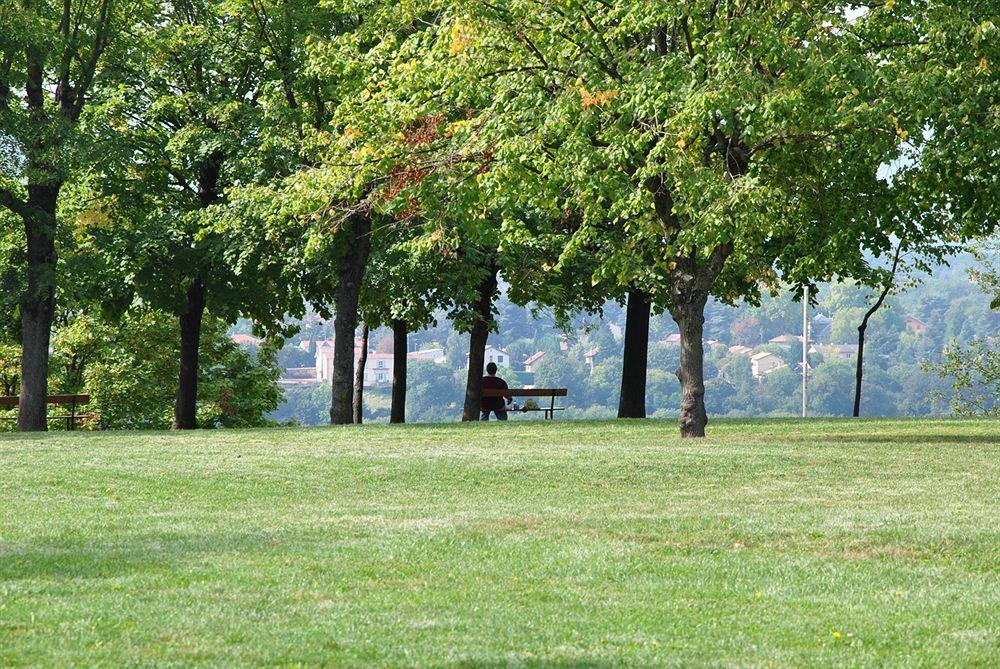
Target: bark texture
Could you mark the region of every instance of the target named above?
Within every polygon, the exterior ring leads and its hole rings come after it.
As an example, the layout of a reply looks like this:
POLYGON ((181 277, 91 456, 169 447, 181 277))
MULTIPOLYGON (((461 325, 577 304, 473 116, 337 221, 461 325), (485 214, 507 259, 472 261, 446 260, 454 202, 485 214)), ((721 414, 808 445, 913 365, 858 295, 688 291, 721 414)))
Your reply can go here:
POLYGON ((352 408, 354 424, 363 424, 363 416, 364 376, 367 362, 369 341, 369 327, 367 323, 363 323, 361 337, 361 350, 357 368, 355 371, 353 404, 352 408))
POLYGON ((646 395, 648 339, 651 304, 647 295, 639 290, 633 289, 629 291, 625 329, 621 388, 618 412, 618 418, 646 418, 646 395))
POLYGON ((676 373, 681 385, 681 400, 679 422, 682 437, 704 437, 708 419, 704 401, 705 392, 703 362, 703 344, 704 308, 707 298, 707 292, 703 299, 697 299, 672 310, 672 314, 680 329, 681 341, 680 365, 676 373))
POLYGON ((405 411, 407 384, 408 327, 405 321, 396 319, 392 322, 393 336, 393 380, 391 402, 390 423, 405 423, 405 411))
POLYGON ((330 417, 331 424, 349 424, 353 422, 354 368, 354 337, 358 322, 358 306, 364 273, 370 251, 371 220, 368 213, 355 213, 348 220, 349 249, 343 260, 343 264, 338 275, 338 283, 334 296, 335 321, 334 326, 335 334, 330 417))
POLYGON ((470 333, 470 343, 465 402, 464 401, 462 421, 478 421, 481 411, 482 376, 484 369, 485 348, 489 333, 492 314, 492 308, 498 285, 497 275, 499 271, 494 267, 480 285, 478 298, 474 306, 476 318, 470 333))
MULTIPOLYGON (((676 373, 681 385, 681 400, 679 424, 682 437, 704 437, 708 420, 704 402, 703 333, 705 306, 713 288, 734 248, 733 240, 723 240, 706 247, 685 249, 670 261, 669 288, 670 312, 680 329, 681 347, 680 365, 676 373)), ((727 174, 735 180, 747 174, 752 152, 743 140, 741 128, 737 122, 730 128, 724 128, 717 119, 713 127, 706 137, 707 142, 704 154, 704 166, 709 167, 713 158, 720 159, 727 174)), ((675 244, 684 224, 674 211, 674 202, 670 187, 661 178, 648 179, 646 185, 653 197, 654 208, 663 228, 665 241, 669 244, 675 244)))
POLYGON ((20 397, 17 424, 18 432, 47 430, 47 406, 50 338, 55 309, 55 295, 57 256, 55 248, 56 208, 60 184, 28 187, 27 209, 21 214, 26 235, 28 275, 27 289, 20 301, 22 342, 20 397))
POLYGON ((201 330, 206 301, 205 287, 200 279, 194 279, 186 292, 186 311, 179 317, 180 333, 180 366, 178 386, 174 410, 173 430, 197 429, 197 396, 201 330))

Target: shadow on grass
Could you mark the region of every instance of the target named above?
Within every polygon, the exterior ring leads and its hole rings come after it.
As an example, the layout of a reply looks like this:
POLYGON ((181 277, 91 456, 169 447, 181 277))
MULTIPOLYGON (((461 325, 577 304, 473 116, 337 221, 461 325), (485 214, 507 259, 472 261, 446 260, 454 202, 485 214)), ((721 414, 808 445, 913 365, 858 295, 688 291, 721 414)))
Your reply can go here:
POLYGON ((809 443, 844 444, 856 443, 873 444, 914 445, 932 444, 953 445, 1000 445, 1000 434, 899 433, 879 433, 875 434, 852 432, 848 432, 840 434, 793 434, 783 435, 782 439, 789 442, 809 443))
POLYGON ((235 553, 265 553, 269 546, 276 545, 281 538, 277 533, 273 535, 250 533, 227 535, 191 535, 175 533, 164 533, 152 535, 124 535, 115 540, 99 541, 84 541, 77 539, 60 540, 51 538, 39 539, 29 543, 0 545, 0 580, 41 579, 106 579, 135 574, 172 571, 182 564, 196 564, 207 556, 235 553))

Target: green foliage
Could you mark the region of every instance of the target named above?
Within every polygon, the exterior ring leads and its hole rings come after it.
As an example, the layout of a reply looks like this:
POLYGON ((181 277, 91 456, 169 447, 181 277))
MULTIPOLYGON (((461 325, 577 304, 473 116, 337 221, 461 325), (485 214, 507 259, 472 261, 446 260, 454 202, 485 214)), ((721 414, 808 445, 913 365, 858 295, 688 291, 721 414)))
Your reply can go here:
MULTIPOLYGON (((179 369, 175 319, 161 312, 134 310, 116 324, 82 315, 57 334, 54 344, 58 361, 75 360, 82 369, 82 382, 68 386, 65 375, 56 377, 55 386, 68 390, 89 392, 93 399, 87 410, 98 415, 102 427, 114 429, 165 429, 170 427, 179 369)), ((264 345, 254 357, 230 341, 221 320, 208 318, 203 332, 199 379, 199 424, 208 427, 251 427, 269 425, 265 417, 281 403, 281 392, 277 385, 278 371, 273 351, 264 345)))
POLYGON ((436 364, 430 361, 417 360, 408 362, 407 373, 408 377, 407 388, 407 421, 453 422, 461 412, 457 408, 458 402, 464 395, 463 385, 458 382, 452 369, 444 365, 436 364))
POLYGON ((955 343, 949 344, 944 350, 942 363, 928 367, 944 379, 949 380, 952 390, 950 403, 953 413, 960 416, 987 415, 1000 416, 1000 347, 995 337, 991 338, 976 338, 965 346, 955 343))
POLYGON ((823 363, 812 374, 810 385, 810 405, 815 414, 829 416, 850 416, 853 410, 853 393, 855 377, 855 367, 852 361, 844 360, 834 360, 823 363))

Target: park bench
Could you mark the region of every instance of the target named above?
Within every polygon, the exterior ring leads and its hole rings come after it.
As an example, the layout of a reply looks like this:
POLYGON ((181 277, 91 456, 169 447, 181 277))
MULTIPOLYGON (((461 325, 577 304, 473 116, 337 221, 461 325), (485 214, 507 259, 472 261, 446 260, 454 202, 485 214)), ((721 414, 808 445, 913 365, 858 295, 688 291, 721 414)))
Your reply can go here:
MULTIPOLYGON (((56 405, 62 407, 68 407, 68 413, 64 415, 53 415, 47 416, 47 420, 66 420, 67 430, 72 430, 85 419, 94 417, 90 414, 78 413, 77 407, 88 404, 90 400, 89 394, 57 394, 47 396, 46 400, 48 404, 56 405)), ((0 409, 9 409, 19 406, 19 396, 0 396, 0 409)), ((15 421, 16 417, 7 417, 0 420, 15 421)))
POLYGON ((524 397, 535 398, 546 397, 550 398, 550 407, 540 407, 536 409, 520 409, 517 411, 539 411, 544 412, 545 419, 553 419, 555 411, 565 410, 565 407, 555 407, 555 397, 565 397, 569 394, 567 388, 535 388, 531 389, 482 389, 482 396, 487 398, 504 397, 524 397))

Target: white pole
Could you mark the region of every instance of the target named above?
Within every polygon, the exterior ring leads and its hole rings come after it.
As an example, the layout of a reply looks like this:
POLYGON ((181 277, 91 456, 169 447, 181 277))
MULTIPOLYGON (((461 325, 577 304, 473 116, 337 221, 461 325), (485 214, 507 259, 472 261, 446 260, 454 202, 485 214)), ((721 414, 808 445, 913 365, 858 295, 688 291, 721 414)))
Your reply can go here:
POLYGON ((808 321, 808 286, 803 287, 803 338, 802 361, 802 418, 808 418, 808 348, 809 344, 808 321))

